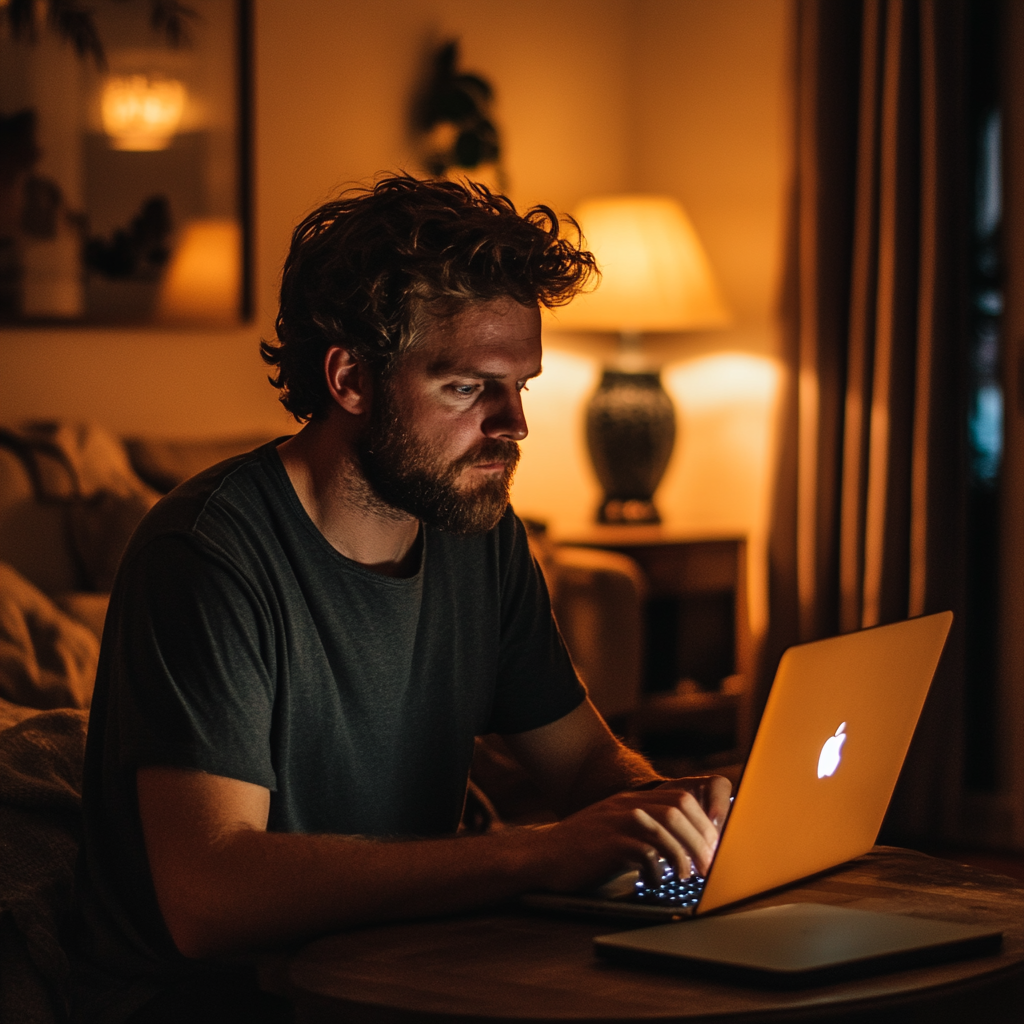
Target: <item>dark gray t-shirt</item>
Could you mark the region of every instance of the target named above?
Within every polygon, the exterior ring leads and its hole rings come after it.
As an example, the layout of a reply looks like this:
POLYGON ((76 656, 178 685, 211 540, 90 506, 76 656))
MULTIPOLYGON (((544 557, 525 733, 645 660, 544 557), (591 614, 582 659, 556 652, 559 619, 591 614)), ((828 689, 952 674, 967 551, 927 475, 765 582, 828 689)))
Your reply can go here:
POLYGON ((269 827, 272 831, 422 837, 454 833, 459 823, 475 734, 524 732, 559 719, 581 703, 583 692, 552 618, 546 587, 527 546, 524 528, 510 510, 488 534, 460 538, 424 527, 420 568, 412 578, 387 578, 347 559, 330 546, 302 508, 272 443, 205 472, 172 492, 144 520, 125 554, 111 598, 90 722, 83 800, 86 838, 79 870, 76 969, 79 1017, 119 1020, 159 989, 198 967, 176 953, 157 907, 142 838, 135 785, 138 766, 159 765, 196 769, 264 786, 271 791, 269 827))

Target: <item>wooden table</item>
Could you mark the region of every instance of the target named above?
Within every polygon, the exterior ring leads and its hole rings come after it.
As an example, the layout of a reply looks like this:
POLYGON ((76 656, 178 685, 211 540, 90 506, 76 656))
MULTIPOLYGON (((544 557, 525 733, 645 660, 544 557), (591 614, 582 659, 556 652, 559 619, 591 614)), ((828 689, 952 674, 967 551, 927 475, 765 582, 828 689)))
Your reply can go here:
POLYGON ((616 929, 605 924, 528 915, 514 911, 363 929, 314 941, 291 958, 289 975, 300 1024, 463 1021, 520 1022, 706 1021, 722 1022, 819 1021, 872 1024, 959 1021, 986 1024, 1024 1021, 1024 884, 913 852, 882 847, 840 869, 748 905, 812 901, 971 923, 996 923, 1006 930, 1001 954, 794 992, 761 990, 606 964, 592 953, 591 938, 616 929))

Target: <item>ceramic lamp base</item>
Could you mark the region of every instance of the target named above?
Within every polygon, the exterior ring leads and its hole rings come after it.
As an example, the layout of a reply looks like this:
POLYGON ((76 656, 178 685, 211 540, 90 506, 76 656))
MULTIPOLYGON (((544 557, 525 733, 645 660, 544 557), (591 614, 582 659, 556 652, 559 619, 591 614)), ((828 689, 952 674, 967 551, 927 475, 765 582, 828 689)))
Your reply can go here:
POLYGON ((653 497, 668 464, 676 434, 675 414, 671 400, 663 388, 658 371, 631 372, 619 369, 607 369, 587 408, 587 442, 594 468, 606 494, 596 517, 602 523, 637 524, 661 522, 653 497))

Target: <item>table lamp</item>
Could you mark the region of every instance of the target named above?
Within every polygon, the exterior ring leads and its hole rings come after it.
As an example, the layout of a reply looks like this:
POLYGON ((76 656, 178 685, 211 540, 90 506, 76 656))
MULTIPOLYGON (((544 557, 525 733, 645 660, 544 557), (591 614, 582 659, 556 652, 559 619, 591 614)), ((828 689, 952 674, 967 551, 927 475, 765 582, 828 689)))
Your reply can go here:
POLYGON ((683 207, 673 198, 653 195, 618 195, 592 199, 579 205, 576 217, 603 274, 599 284, 556 313, 553 322, 559 330, 620 333, 619 356, 604 369, 600 385, 588 404, 586 431, 589 453, 605 495, 597 515, 598 523, 660 523, 653 496, 669 462, 676 434, 675 414, 672 401, 662 386, 659 369, 645 360, 640 347, 643 333, 676 332, 727 326, 730 319, 715 282, 705 252, 683 207))

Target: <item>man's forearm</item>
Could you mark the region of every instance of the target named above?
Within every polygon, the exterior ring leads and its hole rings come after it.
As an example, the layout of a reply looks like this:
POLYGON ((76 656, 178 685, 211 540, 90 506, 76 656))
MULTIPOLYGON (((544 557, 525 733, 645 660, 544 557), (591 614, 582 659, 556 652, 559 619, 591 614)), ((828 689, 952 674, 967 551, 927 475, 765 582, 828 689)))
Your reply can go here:
POLYGON ((161 908, 179 950, 189 957, 204 957, 271 946, 361 924, 474 909, 544 885, 547 871, 544 852, 530 829, 507 829, 491 835, 402 842, 379 842, 355 837, 282 834, 243 828, 228 834, 191 866, 192 889, 182 898, 161 900, 161 908))
POLYGON ((596 802, 616 793, 658 784, 665 780, 644 756, 630 749, 610 735, 609 740, 595 745, 584 760, 565 797, 562 809, 563 813, 569 813, 596 802))
POLYGON ((559 814, 564 816, 614 794, 660 781, 661 777, 644 757, 628 748, 612 734, 589 700, 585 700, 572 712, 553 723, 527 733, 505 736, 505 740, 518 760, 527 768, 559 814))

